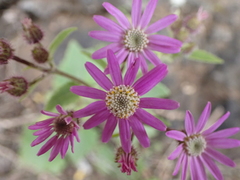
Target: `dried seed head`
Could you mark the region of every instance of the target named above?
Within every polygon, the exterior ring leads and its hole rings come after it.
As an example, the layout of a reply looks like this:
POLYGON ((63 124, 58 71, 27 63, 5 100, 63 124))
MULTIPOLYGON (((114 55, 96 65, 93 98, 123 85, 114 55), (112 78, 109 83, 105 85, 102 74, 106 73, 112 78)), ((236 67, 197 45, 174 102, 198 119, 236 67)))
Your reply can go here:
POLYGON ((43 63, 47 62, 49 55, 48 51, 40 45, 37 45, 37 47, 36 45, 32 51, 32 55, 34 60, 38 63, 43 63))
POLYGON ((14 51, 11 47, 11 46, 6 40, 2 39, 0 39, 0 65, 3 64, 7 64, 9 59, 11 59, 13 56, 13 51, 14 51))

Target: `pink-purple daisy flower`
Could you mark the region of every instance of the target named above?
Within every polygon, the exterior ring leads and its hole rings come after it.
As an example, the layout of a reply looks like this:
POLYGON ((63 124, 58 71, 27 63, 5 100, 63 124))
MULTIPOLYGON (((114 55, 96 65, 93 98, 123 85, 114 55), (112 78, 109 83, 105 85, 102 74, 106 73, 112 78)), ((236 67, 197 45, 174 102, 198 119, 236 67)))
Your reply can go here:
POLYGON ((71 145, 71 149, 73 153, 74 151, 74 137, 79 143, 80 141, 77 130, 81 127, 79 127, 78 122, 78 118, 74 118, 73 115, 73 111, 66 111, 59 105, 57 105, 56 108, 58 112, 59 113, 55 113, 46 111, 41 111, 42 114, 52 117, 43 121, 37 122, 33 125, 29 126, 30 131, 31 130, 39 130, 35 132, 34 131, 33 135, 38 136, 31 144, 32 147, 37 145, 41 143, 47 139, 55 132, 55 135, 50 138, 40 149, 37 154, 39 156, 45 153, 52 148, 49 159, 49 161, 52 161, 59 153, 61 156, 61 158, 64 158, 68 149, 69 145, 71 145))
POLYGON ((108 62, 109 70, 112 81, 100 70, 93 64, 88 61, 85 65, 87 70, 93 78, 105 91, 99 90, 91 87, 81 86, 72 86, 70 90, 77 95, 94 99, 99 99, 99 101, 94 102, 89 105, 88 106, 73 113, 74 117, 80 118, 93 115, 90 119, 83 124, 84 129, 89 129, 95 127, 107 119, 102 136, 102 142, 108 142, 117 124, 118 123, 121 142, 123 149, 128 154, 131 150, 131 131, 133 132, 143 147, 149 147, 150 144, 149 139, 142 123, 149 125, 158 130, 165 131, 167 127, 161 121, 142 108, 155 109, 166 109, 171 110, 179 107, 179 103, 170 99, 150 98, 139 98, 149 91, 167 75, 167 67, 164 63, 157 66, 140 78, 134 83, 135 78, 138 71, 140 61, 137 60, 131 64, 123 79, 121 72, 120 67, 112 50, 108 50, 107 58, 108 62))
POLYGON ((174 22, 178 17, 174 14, 169 15, 148 26, 157 5, 158 0, 150 0, 143 14, 141 12, 142 0, 133 0, 132 7, 132 23, 130 23, 126 16, 118 9, 111 4, 107 2, 103 2, 103 7, 117 20, 118 24, 113 21, 109 19, 99 15, 95 15, 93 18, 97 24, 107 31, 93 31, 89 32, 89 36, 96 39, 112 43, 98 50, 92 54, 92 59, 99 59, 107 57, 107 50, 112 49, 116 55, 120 65, 127 57, 128 67, 137 57, 140 62, 140 66, 144 74, 148 71, 148 67, 145 59, 148 59, 152 64, 157 65, 161 63, 159 58, 151 51, 158 51, 164 53, 179 53, 182 43, 178 40, 162 35, 153 34, 165 28, 174 22))
POLYGON ((196 180, 198 179, 203 180, 207 180, 207 177, 204 166, 211 172, 215 179, 219 180, 223 180, 223 176, 221 172, 215 163, 215 161, 219 162, 227 166, 234 167, 235 163, 229 158, 215 149, 225 149, 232 148, 240 146, 240 140, 227 138, 239 132, 240 128, 238 127, 230 128, 213 132, 229 117, 230 113, 228 112, 220 118, 211 126, 207 129, 203 130, 208 119, 210 115, 211 109, 211 104, 212 103, 208 102, 199 119, 197 125, 195 125, 194 119, 190 111, 186 111, 185 124, 185 132, 173 130, 166 132, 167 136, 174 139, 178 141, 179 143, 178 147, 174 150, 168 158, 172 160, 179 157, 176 166, 174 170, 173 175, 177 174, 181 165, 182 167, 181 180, 185 180, 187 176, 187 171, 189 167, 190 169, 191 180, 196 180))

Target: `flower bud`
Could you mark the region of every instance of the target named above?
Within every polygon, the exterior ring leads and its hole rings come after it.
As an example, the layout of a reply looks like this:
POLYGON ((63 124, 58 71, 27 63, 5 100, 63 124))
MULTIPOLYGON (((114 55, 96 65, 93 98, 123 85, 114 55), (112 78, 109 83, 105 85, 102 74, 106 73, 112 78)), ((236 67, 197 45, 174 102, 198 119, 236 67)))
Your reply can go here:
POLYGON ((33 44, 37 43, 42 40, 43 36, 43 32, 42 31, 37 25, 33 24, 31 19, 27 18, 26 18, 22 21, 22 25, 24 32, 24 34, 23 34, 26 40, 29 44, 33 44))
POLYGON ((44 63, 48 60, 49 54, 47 50, 40 45, 37 45, 37 47, 36 45, 32 51, 32 55, 34 60, 38 63, 44 63))
POLYGON ((12 77, 12 78, 4 80, 5 81, 0 82, 0 93, 6 92, 14 96, 17 96, 18 97, 22 95, 27 92, 28 86, 28 82, 24 79, 26 78, 20 77, 12 77))
POLYGON ((174 36, 174 38, 179 40, 183 42, 185 42, 189 40, 190 36, 190 34, 188 30, 184 27, 182 27, 174 36))
POLYGON ((9 43, 5 40, 4 39, 0 39, 0 65, 3 64, 7 64, 9 59, 11 59, 13 56, 13 51, 14 51, 11 47, 9 43))

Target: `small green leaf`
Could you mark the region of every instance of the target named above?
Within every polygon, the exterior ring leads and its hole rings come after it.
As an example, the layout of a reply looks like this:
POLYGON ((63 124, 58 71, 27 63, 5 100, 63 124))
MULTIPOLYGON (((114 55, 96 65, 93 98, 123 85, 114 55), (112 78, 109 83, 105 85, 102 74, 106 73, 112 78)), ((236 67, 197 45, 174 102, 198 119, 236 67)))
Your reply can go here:
POLYGON ((74 82, 68 82, 64 84, 55 91, 50 99, 47 103, 46 106, 46 110, 50 111, 58 104, 63 105, 67 105, 74 102, 76 100, 78 100, 78 97, 70 91, 70 87, 76 85, 78 85, 74 82))
POLYGON ((168 87, 167 87, 163 84, 162 83, 158 83, 154 88, 144 95, 141 97, 152 97, 161 98, 168 97, 170 95, 170 91, 168 87))
POLYGON ((59 46, 72 32, 77 30, 77 28, 75 27, 71 27, 69 28, 68 28, 60 32, 51 43, 49 47, 50 61, 51 61, 55 52, 59 46))
POLYGON ((204 50, 202 50, 198 49, 194 51, 190 54, 189 58, 190 60, 194 60, 206 63, 215 64, 223 64, 224 62, 224 60, 220 58, 215 55, 204 50))

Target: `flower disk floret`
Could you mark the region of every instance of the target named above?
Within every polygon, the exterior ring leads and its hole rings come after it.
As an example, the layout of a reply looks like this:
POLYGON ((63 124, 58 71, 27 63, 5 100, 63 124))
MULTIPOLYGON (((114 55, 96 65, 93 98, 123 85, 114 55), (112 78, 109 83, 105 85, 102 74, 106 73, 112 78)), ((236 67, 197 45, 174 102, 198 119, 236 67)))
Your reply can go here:
POLYGON ((177 174, 181 165, 182 167, 181 180, 185 180, 187 177, 187 171, 189 167, 190 169, 191 180, 195 180, 197 179, 204 180, 208 180, 205 170, 204 166, 206 166, 216 180, 223 180, 223 176, 221 172, 215 163, 215 161, 230 167, 234 167, 235 163, 229 158, 215 149, 227 149, 236 147, 240 147, 240 141, 236 139, 229 139, 228 137, 232 136, 239 132, 240 128, 237 127, 221 130, 214 132, 229 116, 231 114, 228 112, 220 118, 211 126, 205 130, 203 130, 210 115, 211 109, 211 104, 212 103, 208 102, 199 119, 197 125, 195 125, 194 119, 190 111, 186 111, 185 122, 185 132, 173 130, 166 132, 167 136, 174 139, 178 141, 179 145, 171 154, 168 158, 172 160, 179 157, 176 166, 174 170, 173 175, 177 174))
POLYGON ((131 63, 123 79, 118 61, 112 50, 108 50, 107 58, 108 62, 109 70, 112 81, 100 70, 93 64, 88 61, 85 65, 87 70, 93 78, 105 91, 99 90, 91 87, 81 86, 72 86, 70 90, 77 95, 94 99, 99 99, 99 101, 94 102, 84 108, 73 113, 74 117, 80 118, 92 115, 94 115, 83 124, 84 129, 89 129, 98 125, 106 120, 106 122, 102 136, 102 142, 107 142, 109 141, 116 126, 118 123, 121 142, 123 150, 128 154, 131 150, 131 132, 133 132, 143 147, 149 147, 150 143, 149 139, 142 123, 144 123, 160 131, 165 131, 166 127, 164 123, 143 109, 143 108, 154 109, 164 109, 171 110, 179 107, 179 103, 173 100, 156 98, 140 98, 149 91, 167 75, 167 66, 163 64, 158 65, 135 82, 134 83, 139 67, 140 63, 137 59, 131 63))

